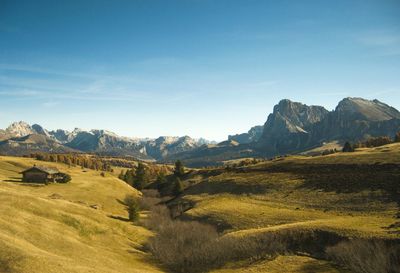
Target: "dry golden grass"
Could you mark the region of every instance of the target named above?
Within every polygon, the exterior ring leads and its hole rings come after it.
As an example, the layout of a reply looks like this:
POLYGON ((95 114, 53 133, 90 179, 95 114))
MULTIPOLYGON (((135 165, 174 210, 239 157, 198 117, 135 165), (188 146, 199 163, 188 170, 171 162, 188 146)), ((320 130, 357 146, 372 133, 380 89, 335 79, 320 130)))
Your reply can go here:
POLYGON ((69 168, 63 164, 39 162, 32 159, 9 157, 2 157, 0 159, 0 212, 2 216, 0 220, 0 266, 4 265, 0 271, 44 273, 51 272, 102 272, 106 273, 117 272, 161 272, 148 255, 140 250, 142 245, 151 234, 148 230, 124 221, 114 219, 108 216, 128 217, 124 207, 118 200, 122 200, 126 194, 140 194, 110 174, 102 178, 99 172, 77 168, 69 168), (51 184, 47 186, 36 186, 18 182, 20 177, 19 171, 36 163, 54 166, 72 175, 72 181, 67 184, 51 184), (97 205, 98 209, 91 208, 90 205, 97 205))
MULTIPOLYGON (((243 168, 244 172, 226 172, 213 176, 207 177, 201 182, 190 187, 183 198, 195 203, 194 208, 186 212, 186 215, 199 219, 203 219, 224 227, 229 231, 272 229, 301 226, 311 228, 327 229, 350 236, 398 238, 400 229, 395 227, 387 228, 396 222, 396 215, 399 209, 394 195, 385 187, 374 189, 362 187, 365 176, 375 182, 373 175, 381 176, 381 173, 371 173, 372 178, 367 174, 355 174, 354 180, 360 180, 358 184, 346 180, 346 176, 341 177, 340 183, 346 182, 346 190, 326 188, 336 180, 339 174, 335 170, 320 176, 312 174, 291 172, 290 166, 295 165, 306 166, 310 164, 315 165, 318 169, 318 164, 335 164, 390 163, 400 162, 400 144, 392 144, 386 146, 370 149, 366 149, 353 153, 340 153, 328 156, 312 157, 295 156, 276 161, 266 162, 243 168), (266 171, 269 166, 282 166, 286 166, 287 171, 272 170, 266 171)), ((321 173, 326 171, 321 167, 321 173)), ((353 180, 351 175, 348 180, 353 180)))
POLYGON ((226 194, 211 196, 188 196, 187 198, 196 202, 195 208, 188 211, 187 214, 194 218, 205 218, 213 223, 223 226, 229 226, 231 231, 235 231, 239 233, 282 229, 299 227, 304 228, 329 230, 340 234, 349 236, 372 237, 381 237, 390 238, 399 237, 394 233, 389 233, 387 227, 394 223, 394 215, 396 211, 393 206, 391 214, 390 210, 380 213, 350 212, 346 213, 335 211, 326 211, 293 206, 283 203, 273 202, 254 199, 255 197, 228 195, 226 194))
POLYGON ((342 145, 337 141, 333 141, 324 144, 320 146, 306 151, 301 153, 301 154, 306 155, 319 155, 323 152, 327 150, 334 150, 341 151, 342 149, 342 145))
POLYGON ((346 272, 340 269, 340 271, 327 262, 318 260, 309 257, 303 256, 299 256, 289 255, 287 256, 279 256, 272 260, 259 261, 254 263, 242 262, 235 263, 228 265, 223 269, 210 271, 210 273, 259 273, 263 272, 274 273, 303 273, 307 272, 318 273, 333 273, 346 272))
POLYGON ((308 157, 300 156, 291 156, 285 160, 289 162, 293 160, 297 161, 302 159, 301 163, 313 163, 322 164, 326 163, 331 164, 339 164, 337 163, 349 164, 353 163, 358 164, 374 164, 393 163, 400 164, 400 143, 394 143, 379 147, 371 148, 362 148, 358 149, 353 153, 338 153, 325 156, 308 157))
MULTIPOLYGON (((362 149, 354 153, 341 153, 316 157, 292 156, 245 167, 239 170, 206 175, 195 172, 184 182, 191 185, 182 198, 196 205, 184 214, 192 218, 210 222, 224 230, 224 236, 240 240, 259 238, 267 234, 285 231, 321 231, 353 238, 399 238, 400 230, 396 216, 399 210, 395 192, 389 192, 396 181, 385 181, 385 172, 372 173, 378 180, 364 173, 357 173, 353 176, 346 173, 325 170, 325 165, 368 164, 374 165, 387 163, 400 164, 400 144, 392 144, 372 149, 362 149), (300 172, 304 166, 313 166, 313 172, 300 172), (338 184, 344 189, 336 189, 338 184)), ((99 172, 69 167, 63 164, 39 162, 28 158, 0 157, 0 214, 0 271, 44 273, 53 272, 98 272, 102 273, 131 272, 161 272, 154 260, 140 249, 152 233, 144 228, 111 217, 127 218, 125 207, 117 200, 123 200, 126 194, 139 195, 136 191, 116 178, 120 170, 102 177, 99 172), (34 163, 57 166, 60 170, 71 174, 73 182, 66 184, 51 184, 47 186, 28 185, 20 182, 20 171, 34 163), (92 209, 90 205, 95 205, 100 209, 92 209)), ((288 255, 269 260, 238 261, 212 273, 255 272, 340 272, 331 263, 303 256, 288 255)), ((386 177, 397 179, 395 171, 386 177)))
MULTIPOLYGON (((390 175, 376 164, 400 164, 400 144, 391 144, 382 147, 360 150, 354 153, 339 153, 326 156, 309 157, 301 156, 291 156, 242 168, 238 170, 219 172, 205 176, 202 181, 197 182, 188 189, 182 199, 194 204, 193 208, 183 213, 187 217, 212 223, 220 227, 228 237, 245 238, 261 238, 264 234, 286 231, 322 231, 346 237, 357 238, 371 238, 400 239, 400 230, 397 215, 399 211, 398 197, 396 190, 400 182, 398 172, 392 168, 390 175), (349 164, 365 166, 353 171, 352 166, 343 172, 340 166, 349 164), (373 165, 375 169, 370 174, 368 165, 373 165), (312 173, 307 171, 308 166, 312 166, 312 173), (332 165, 331 170, 325 168, 332 165), (384 181, 387 177, 390 181, 384 181)), ((282 256, 277 259, 249 265, 245 263, 236 263, 231 267, 227 266, 217 272, 338 272, 326 262, 303 257, 291 256, 282 256), (307 259, 314 267, 303 267, 303 259, 307 259)))

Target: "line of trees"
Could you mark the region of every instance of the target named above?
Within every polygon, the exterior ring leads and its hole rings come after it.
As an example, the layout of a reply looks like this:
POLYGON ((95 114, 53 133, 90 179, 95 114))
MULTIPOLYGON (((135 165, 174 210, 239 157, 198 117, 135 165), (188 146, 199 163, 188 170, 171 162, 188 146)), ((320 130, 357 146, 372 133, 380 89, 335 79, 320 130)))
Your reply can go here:
POLYGON ((394 138, 392 139, 391 137, 387 136, 371 137, 363 141, 360 141, 353 144, 349 142, 345 142, 342 152, 353 152, 357 148, 368 148, 377 147, 393 143, 397 143, 400 142, 400 132, 397 132, 394 138))
POLYGON ((30 157, 42 161, 53 162, 57 162, 66 164, 70 166, 80 166, 83 168, 91 169, 95 170, 113 172, 112 165, 107 161, 101 158, 88 155, 66 154, 57 154, 39 153, 35 153, 30 155, 30 157))

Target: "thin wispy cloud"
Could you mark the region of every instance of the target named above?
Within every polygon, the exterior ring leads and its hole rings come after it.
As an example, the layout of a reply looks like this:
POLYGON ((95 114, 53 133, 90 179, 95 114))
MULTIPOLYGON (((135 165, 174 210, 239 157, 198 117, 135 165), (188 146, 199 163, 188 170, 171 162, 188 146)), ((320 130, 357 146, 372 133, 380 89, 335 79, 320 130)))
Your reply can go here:
POLYGON ((134 75, 124 75, 120 73, 116 75, 110 74, 109 72, 99 73, 93 73, 81 71, 79 72, 73 72, 65 70, 45 68, 26 65, 15 64, 5 63, 0 63, 0 70, 6 71, 27 72, 33 73, 40 74, 54 75, 67 78, 75 78, 74 81, 85 80, 95 80, 99 81, 102 80, 115 81, 129 83, 146 83, 146 80, 140 79, 134 75))
POLYGON ((35 96, 40 95, 41 92, 34 90, 27 90, 21 89, 23 90, 11 91, 0 91, 0 96, 35 96))
POLYGON ((267 32, 257 32, 246 30, 236 30, 234 31, 226 32, 218 35, 224 38, 235 40, 250 41, 262 41, 273 40, 277 38, 277 37, 267 32))
POLYGON ((343 92, 341 91, 339 92, 323 92, 318 94, 318 95, 323 96, 347 96, 351 93, 347 92, 343 92))
POLYGON ((264 81, 256 82, 248 84, 249 87, 268 87, 276 85, 280 82, 272 80, 266 80, 268 81, 264 81))
POLYGON ((357 36, 357 41, 366 47, 378 50, 378 55, 385 56, 400 55, 400 36, 399 31, 389 30, 382 30, 378 31, 371 31, 363 33, 357 36))
POLYGON ((391 33, 377 32, 370 32, 359 37, 359 41, 365 45, 370 46, 389 46, 396 45, 400 43, 400 35, 398 34, 391 33))
POLYGON ((50 101, 42 103, 42 107, 43 106, 47 108, 52 108, 57 106, 61 103, 54 101, 50 101))
POLYGON ((387 89, 385 90, 379 90, 366 94, 366 97, 369 98, 376 98, 378 96, 391 94, 398 93, 400 92, 398 89, 387 89))

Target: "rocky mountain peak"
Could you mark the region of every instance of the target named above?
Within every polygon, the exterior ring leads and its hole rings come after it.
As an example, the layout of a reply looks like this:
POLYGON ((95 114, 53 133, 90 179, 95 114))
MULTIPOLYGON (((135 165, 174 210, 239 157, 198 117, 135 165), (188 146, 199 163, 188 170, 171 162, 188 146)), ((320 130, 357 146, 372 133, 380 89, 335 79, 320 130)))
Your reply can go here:
POLYGON ((303 132, 307 131, 307 127, 321 120, 329 113, 324 107, 320 106, 308 106, 304 104, 297 102, 293 102, 287 99, 280 101, 274 108, 273 113, 269 116, 267 121, 264 127, 264 131, 266 134, 275 133, 279 134, 288 133, 303 132))
POLYGON ((394 108, 388 105, 377 100, 368 100, 361 98, 356 98, 348 97, 339 102, 338 106, 336 107, 335 111, 337 115, 347 120, 356 120, 379 121, 390 120, 395 118, 400 119, 400 112, 394 108))
POLYGON ((34 132, 41 135, 49 136, 49 132, 41 126, 37 124, 33 124, 31 127, 34 132))
POLYGON ((259 125, 260 126, 255 126, 251 128, 250 129, 247 133, 238 134, 234 135, 229 135, 228 138, 229 141, 232 140, 237 142, 241 144, 246 144, 248 143, 257 142, 261 136, 263 132, 264 127, 259 125))
POLYGON ((20 122, 15 122, 10 125, 6 130, 7 133, 16 137, 20 137, 28 135, 34 133, 34 131, 31 126, 27 123, 23 121, 18 121, 20 122))

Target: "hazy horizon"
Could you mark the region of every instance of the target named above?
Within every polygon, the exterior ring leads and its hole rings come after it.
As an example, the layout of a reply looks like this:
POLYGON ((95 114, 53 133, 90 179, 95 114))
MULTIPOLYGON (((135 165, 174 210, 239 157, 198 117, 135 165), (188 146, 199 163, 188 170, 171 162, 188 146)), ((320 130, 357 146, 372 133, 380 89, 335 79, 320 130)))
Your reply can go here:
POLYGON ((264 124, 274 105, 285 98, 311 105, 321 105, 331 111, 343 97, 360 97, 379 100, 400 110, 400 4, 397 0, 371 1, 307 1, 303 2, 281 1, 174 0, 168 1, 154 0, 148 1, 139 0, 114 3, 106 1, 53 2, 49 1, 2 1, 0 7, 0 128, 5 128, 12 122, 22 120, 31 124, 37 123, 48 129, 105 129, 127 137, 156 137, 163 135, 201 137, 222 142, 228 135, 247 132, 252 126, 264 124))

